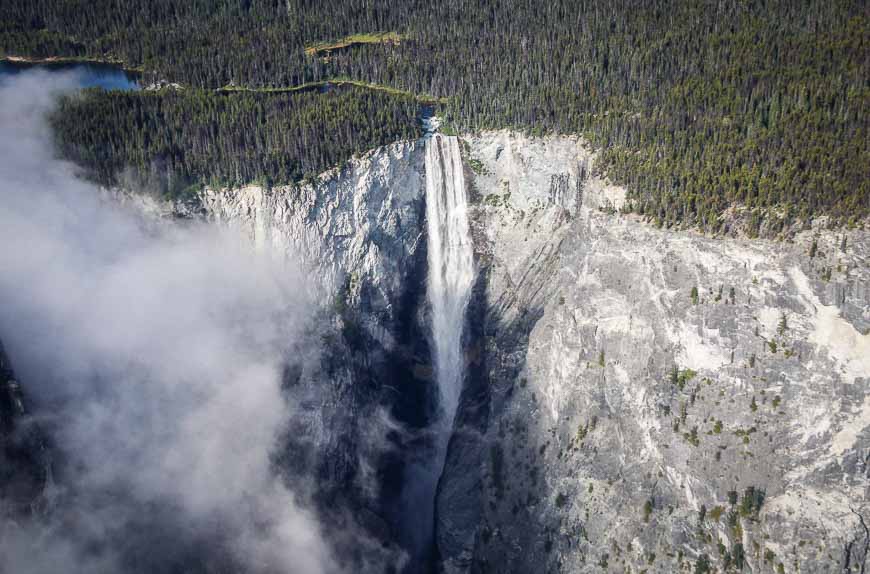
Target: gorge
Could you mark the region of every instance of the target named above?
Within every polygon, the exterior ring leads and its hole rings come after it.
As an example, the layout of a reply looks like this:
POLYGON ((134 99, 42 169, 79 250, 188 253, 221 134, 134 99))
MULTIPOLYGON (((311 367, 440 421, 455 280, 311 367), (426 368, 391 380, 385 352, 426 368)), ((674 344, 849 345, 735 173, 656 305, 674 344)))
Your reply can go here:
POLYGON ((428 296, 432 309, 432 327, 435 352, 435 369, 440 393, 443 424, 448 433, 452 425, 462 388, 464 369, 464 355, 462 340, 465 312, 474 278, 473 256, 467 216, 467 202, 462 160, 457 136, 434 135, 426 141, 426 194, 429 266, 428 296))
MULTIPOLYGON (((870 479, 870 233, 865 228, 829 229, 820 221, 782 241, 704 235, 690 230, 662 229, 623 211, 625 192, 596 169, 597 156, 579 136, 534 137, 503 130, 453 136, 436 134, 371 150, 309 181, 291 186, 204 187, 191 197, 170 199, 88 187, 77 192, 102 198, 76 214, 119 209, 134 221, 128 234, 106 233, 106 219, 85 219, 78 253, 109 253, 108 262, 141 261, 113 245, 141 246, 188 228, 232 234, 215 247, 192 250, 184 239, 146 259, 154 272, 136 274, 145 287, 168 269, 179 276, 164 289, 121 297, 108 288, 99 292, 116 304, 109 310, 68 294, 52 299, 36 264, 3 250, 1 336, 16 376, 3 357, 3 390, 12 398, 20 388, 31 416, 0 401, 4 421, 54 430, 108 404, 122 405, 145 437, 160 423, 177 430, 147 444, 148 458, 128 458, 132 470, 113 475, 118 513, 90 538, 43 537, 57 554, 78 561, 96 572, 113 572, 108 556, 140 572, 207 571, 223 558, 247 571, 334 572, 350 571, 529 572, 698 572, 699 564, 755 572, 853 572, 867 564, 870 479), (151 301, 147 314, 166 318, 153 329, 114 330, 86 353, 117 383, 145 363, 136 387, 163 389, 144 411, 113 395, 55 410, 51 380, 77 381, 81 362, 51 356, 70 341, 45 328, 42 352, 32 355, 34 317, 19 315, 32 299, 87 322, 66 324, 70 339, 105 328, 101 320, 151 301), (198 466, 172 465, 180 486, 131 480, 173 452, 196 453, 202 430, 200 418, 227 421, 198 466), (239 355, 260 366, 255 325, 267 325, 268 369, 256 377, 237 370, 239 355), (169 528, 165 540, 136 536, 140 508, 157 509, 151 523, 169 528), (226 462, 255 462, 256 479, 219 473, 226 462), (234 525, 230 535, 215 528, 193 537, 189 525, 211 524, 216 515, 234 525), (129 363, 99 362, 119 341, 130 344, 129 363), (174 347, 208 358, 180 377, 169 365, 191 365, 174 347), (227 318, 214 330, 176 330, 176 324, 210 325, 214 316, 227 318), (202 484, 225 486, 214 500, 195 497, 202 484), (252 544, 248 526, 265 526, 275 535, 252 544), (193 407, 212 394, 221 398, 211 411, 193 407), (256 457, 236 459, 256 444, 256 457), (223 550, 209 563, 213 543, 223 550), (94 538, 111 544, 96 552, 94 538), (252 441, 232 441, 235 431, 252 441)), ((39 524, 52 514, 69 521, 89 494, 70 466, 63 465, 52 488, 39 475, 13 488, 39 524), (77 496, 56 496, 58 483, 77 496)), ((57 168, 63 179, 22 179, 31 198, 5 187, 2 214, 4 246, 23 246, 21 233, 45 221, 46 200, 38 190, 75 177, 43 154, 40 163, 57 168)), ((0 534, 4 550, 25 570, 34 554, 13 525, 0 534)), ((103 453, 132 451, 89 449, 82 468, 99 471, 103 453)), ((77 436, 82 444, 115 445, 96 432, 77 436)), ((5 182, 29 163, 4 163, 5 182)), ((102 274, 89 267, 82 281, 99 283, 102 274)))
MULTIPOLYGON (((868 485, 866 427, 868 291, 866 230, 832 232, 818 225, 788 241, 710 238, 693 232, 658 229, 619 211, 625 193, 594 173, 594 157, 579 138, 530 138, 503 131, 459 138, 470 202, 469 226, 479 270, 469 299, 467 373, 435 498, 436 567, 444 571, 601 571, 601 563, 669 572, 741 557, 746 568, 762 572, 797 562, 807 571, 834 572, 866 560, 862 522, 867 511, 862 494, 868 485), (763 492, 763 503, 753 507, 755 492, 763 492), (785 314, 787 329, 777 327, 785 314)), ((302 188, 206 190, 194 205, 178 204, 171 211, 193 214, 243 229, 259 244, 302 245, 331 276, 352 276, 347 301, 361 312, 362 329, 378 334, 392 304, 407 301, 406 289, 420 291, 421 249, 432 246, 422 208, 427 189, 426 142, 409 142, 374 150, 302 188)), ((412 354, 413 385, 433 385, 431 351, 422 343, 430 329, 419 296, 409 319, 417 344, 379 334, 379 344, 412 354)), ((418 453, 421 443, 414 438, 405 452, 418 453)), ((421 429, 438 420, 430 411, 421 429)))
POLYGON ((463 344, 465 313, 474 280, 474 263, 467 214, 467 202, 462 160, 457 137, 434 134, 427 139, 425 145, 425 170, 428 271, 427 292, 430 306, 435 378, 437 382, 439 402, 436 426, 435 452, 430 471, 424 481, 427 485, 425 495, 420 498, 420 505, 429 510, 415 519, 429 529, 422 539, 426 544, 432 544, 432 535, 435 487, 442 472, 447 448, 464 382, 465 351, 463 344))

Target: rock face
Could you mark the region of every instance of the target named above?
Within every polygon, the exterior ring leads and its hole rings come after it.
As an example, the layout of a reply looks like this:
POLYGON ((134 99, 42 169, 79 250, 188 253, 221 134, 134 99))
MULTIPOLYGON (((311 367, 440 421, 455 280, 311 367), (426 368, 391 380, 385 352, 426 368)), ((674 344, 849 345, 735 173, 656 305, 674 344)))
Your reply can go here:
MULTIPOLYGON (((472 202, 478 279, 468 316, 466 382, 436 500, 436 546, 441 569, 448 572, 702 571, 728 567, 753 572, 858 572, 867 562, 870 482, 870 233, 862 231, 807 230, 788 242, 709 238, 691 232, 658 229, 619 211, 625 192, 594 175, 594 156, 577 138, 530 138, 501 131, 462 139, 472 202)), ((256 243, 300 250, 319 270, 326 298, 343 293, 337 343, 320 380, 335 387, 335 411, 310 422, 328 448, 320 461, 337 485, 360 484, 360 442, 349 437, 368 431, 359 422, 385 404, 420 428, 431 421, 418 405, 433 401, 424 292, 425 262, 422 143, 383 147, 298 189, 206 191, 199 200, 207 218, 245 228, 256 243)), ((391 453, 394 476, 419 443, 398 438, 391 453)), ((383 491, 402 486, 389 480, 381 485, 381 502, 398 514, 408 511, 397 500, 385 501, 383 491)))
MULTIPOLYGON (((477 276, 466 321, 466 378, 435 502, 435 552, 439 570, 447 572, 723 572, 864 572, 870 541, 870 232, 812 229, 787 242, 710 238, 686 231, 662 230, 619 212, 625 193, 595 175, 593 154, 576 138, 531 138, 500 131, 462 139, 471 209, 477 276)), ((375 150, 300 187, 205 190, 192 203, 150 207, 164 214, 201 218, 242 229, 256 244, 301 253, 321 284, 324 328, 317 338, 325 349, 319 365, 288 365, 285 381, 303 405, 276 460, 303 489, 314 475, 326 531, 366 531, 378 543, 358 549, 358 538, 343 540, 351 571, 376 571, 399 563, 413 511, 405 494, 407 468, 432 453, 430 426, 436 412, 425 283, 427 272, 423 142, 404 142, 375 150)), ((0 397, 15 397, 3 354, 0 397)), ((0 412, 5 426, 15 402, 4 398, 0 412)))
MULTIPOLYGON (((341 571, 377 572, 400 570, 407 559, 401 519, 407 515, 405 468, 428 444, 424 429, 434 405, 427 367, 430 361, 426 337, 425 298, 426 252, 421 230, 424 226, 423 145, 403 142, 373 151, 303 185, 267 190, 252 186, 236 190, 204 190, 199 197, 184 202, 166 203, 109 190, 106 200, 130 202, 158 217, 139 223, 157 226, 165 224, 161 217, 194 218, 239 229, 243 239, 303 258, 302 263, 320 289, 316 318, 288 351, 281 385, 293 406, 293 415, 271 455, 274 467, 306 510, 311 510, 341 571)), ((155 503, 144 509, 127 531, 98 537, 99 542, 124 546, 118 553, 131 570, 209 572, 238 571, 239 567, 222 534, 193 529, 164 518, 168 510, 155 503)), ((24 410, 27 382, 22 393, 0 348, 0 510, 4 517, 28 514, 52 494, 49 465, 42 462, 43 444, 32 440, 24 410)), ((64 452, 53 451, 57 479, 64 498, 39 524, 69 524, 66 516, 79 510, 67 478, 79 469, 63 465, 64 452)), ((0 535, 11 522, 0 521, 0 535)), ((102 508, 84 503, 81 508, 102 508)))
POLYGON ((410 265, 422 237, 423 195, 423 147, 421 142, 402 142, 376 150, 322 175, 314 182, 298 186, 269 189, 253 186, 232 190, 206 190, 197 198, 208 219, 241 227, 246 230, 257 245, 269 244, 280 251, 292 249, 317 268, 325 293, 333 294, 348 287, 349 304, 356 304, 366 295, 369 307, 390 315, 390 304, 405 287, 410 265), (362 293, 364 286, 375 290, 366 294, 362 293))
POLYGON ((481 275, 473 321, 481 323, 482 338, 469 356, 471 368, 437 498, 437 544, 445 572, 704 572, 728 568, 754 572, 864 572, 870 541, 870 387, 870 232, 809 230, 789 242, 707 238, 691 232, 661 230, 617 212, 625 194, 590 174, 594 159, 576 138, 528 139, 505 132, 467 138, 467 160, 479 199, 475 219, 481 275))
POLYGON ((18 517, 38 511, 43 501, 43 492, 49 481, 50 467, 46 447, 40 431, 27 421, 23 394, 20 385, 16 379, 11 363, 0 342, 0 511, 0 515, 18 517))
POLYGON ((290 366, 287 380, 305 407, 292 421, 282 465, 288 474, 298 476, 301 490, 315 477, 318 487, 313 494, 329 532, 359 530, 376 539, 371 548, 358 548, 360 537, 334 541, 340 556, 356 556, 348 563, 351 570, 381 571, 385 565, 403 562, 401 547, 411 547, 410 529, 404 519, 411 513, 405 473, 416 457, 425 456, 431 439, 421 432, 435 415, 437 390, 432 379, 425 302, 426 261, 423 142, 400 142, 371 152, 302 185, 270 189, 252 186, 234 190, 204 190, 194 203, 173 205, 174 215, 199 217, 243 230, 256 245, 299 255, 319 283, 324 329, 317 339, 322 348, 320 365, 313 369, 290 366), (347 521, 349 515, 358 523, 351 527, 347 521))

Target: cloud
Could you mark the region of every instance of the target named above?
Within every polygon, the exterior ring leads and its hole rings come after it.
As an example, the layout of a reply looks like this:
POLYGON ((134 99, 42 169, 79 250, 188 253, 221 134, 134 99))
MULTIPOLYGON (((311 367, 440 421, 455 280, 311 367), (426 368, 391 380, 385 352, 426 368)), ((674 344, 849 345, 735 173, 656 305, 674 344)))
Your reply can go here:
POLYGON ((336 563, 316 515, 278 477, 271 461, 276 441, 293 415, 294 404, 280 386, 283 367, 317 359, 305 337, 312 324, 310 289, 297 265, 285 256, 253 251, 245 238, 203 225, 156 223, 112 201, 75 176, 74 166, 54 158, 46 116, 58 94, 80 86, 76 74, 32 71, 0 81, 0 333, 29 399, 61 458, 55 462, 59 473, 55 509, 36 521, 15 522, 7 518, 0 527, 0 571, 52 573, 57 572, 179 571, 191 563, 222 568, 233 565, 246 572, 326 573, 336 571, 336 563))

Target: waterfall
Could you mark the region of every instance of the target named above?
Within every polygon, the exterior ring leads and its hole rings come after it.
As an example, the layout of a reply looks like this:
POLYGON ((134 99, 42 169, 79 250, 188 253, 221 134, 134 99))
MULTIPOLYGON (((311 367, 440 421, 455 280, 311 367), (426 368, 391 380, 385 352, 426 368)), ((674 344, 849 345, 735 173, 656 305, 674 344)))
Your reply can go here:
POLYGON ((427 140, 425 157, 429 271, 428 294, 432 312, 432 337, 434 345, 435 371, 441 402, 441 426, 446 436, 452 426, 463 382, 464 366, 462 339, 465 313, 474 279, 473 255, 468 223, 465 185, 458 138, 436 134, 427 140))
POLYGON ((425 147, 425 165, 428 242, 428 299, 431 310, 432 348, 439 399, 437 419, 430 430, 433 450, 421 450, 407 464, 402 506, 405 510, 402 532, 405 544, 411 553, 411 561, 405 572, 425 572, 433 557, 434 501, 437 484, 444 465, 447 447, 462 388, 464 372, 464 357, 462 342, 465 312, 474 280, 473 254, 469 232, 465 186, 458 139, 434 134, 427 136, 425 147))

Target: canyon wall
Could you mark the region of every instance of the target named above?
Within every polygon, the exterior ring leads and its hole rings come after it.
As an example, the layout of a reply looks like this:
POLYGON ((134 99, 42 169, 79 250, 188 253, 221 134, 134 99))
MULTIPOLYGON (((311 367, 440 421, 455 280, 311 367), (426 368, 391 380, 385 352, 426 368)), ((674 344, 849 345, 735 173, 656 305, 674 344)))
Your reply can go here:
MULTIPOLYGON (((864 229, 828 230, 821 222, 785 241, 707 237, 691 231, 659 229, 619 210, 626 194, 596 174, 594 154, 576 137, 529 138, 505 131, 460 138, 471 208, 469 214, 477 273, 466 317, 464 348, 465 379, 435 500, 434 562, 444 572, 704 572, 729 568, 754 572, 863 572, 870 546, 870 430, 870 233, 864 229)), ((350 512, 389 547, 410 545, 399 525, 413 510, 404 496, 408 468, 431 454, 438 399, 430 348, 430 310, 425 297, 427 274, 424 141, 381 147, 303 185, 271 189, 205 190, 193 201, 148 207, 166 215, 201 218, 242 229, 255 244, 300 251, 322 285, 326 352, 315 371, 288 371, 288 384, 328 390, 293 425, 301 441, 289 441, 284 462, 300 474, 313 472, 325 485, 318 496, 324 507, 350 512)))
POLYGON ((446 572, 710 571, 727 567, 755 572, 863 572, 868 552, 870 453, 870 234, 866 231, 828 231, 820 225, 787 241, 707 238, 693 232, 658 229, 619 211, 625 193, 594 175, 594 156, 574 138, 533 139, 501 132, 467 138, 467 159, 478 198, 474 221, 482 273, 476 316, 484 336, 472 344, 468 362, 479 364, 479 379, 466 387, 437 500, 439 549, 446 572))

